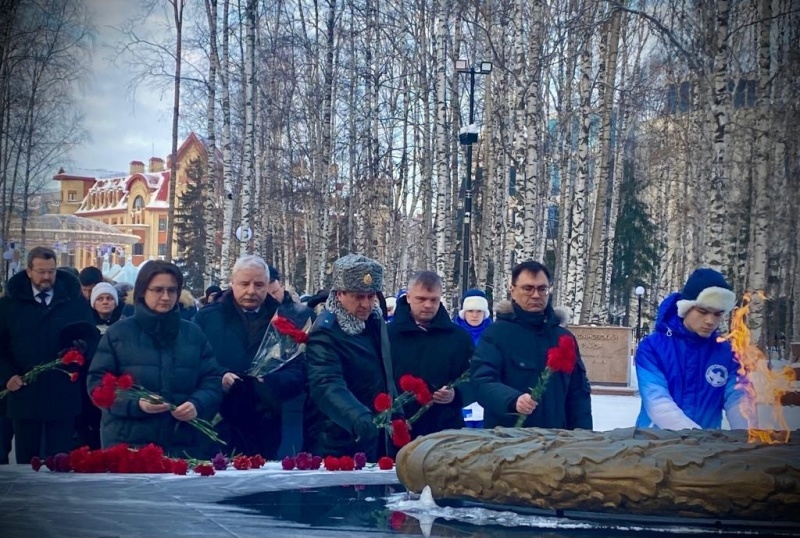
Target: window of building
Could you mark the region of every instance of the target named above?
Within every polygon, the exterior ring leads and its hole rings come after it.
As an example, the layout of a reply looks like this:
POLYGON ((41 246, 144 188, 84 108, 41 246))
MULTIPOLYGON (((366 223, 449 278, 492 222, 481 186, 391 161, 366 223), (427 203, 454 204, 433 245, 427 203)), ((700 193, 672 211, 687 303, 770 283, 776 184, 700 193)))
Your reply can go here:
POLYGON ((158 245, 158 255, 161 256, 166 256, 167 252, 167 248, 165 243, 163 243, 158 245))
POLYGON ((142 243, 137 243, 133 245, 133 255, 144 255, 144 244, 142 243))
POLYGON ((67 201, 70 202, 77 202, 77 191, 68 191, 67 196, 67 201))
POLYGON ((159 217, 158 224, 158 230, 161 231, 166 231, 167 227, 167 221, 166 217, 159 217))
POLYGON ((134 210, 140 210, 144 208, 145 204, 143 197, 140 195, 134 199, 133 206, 134 210))

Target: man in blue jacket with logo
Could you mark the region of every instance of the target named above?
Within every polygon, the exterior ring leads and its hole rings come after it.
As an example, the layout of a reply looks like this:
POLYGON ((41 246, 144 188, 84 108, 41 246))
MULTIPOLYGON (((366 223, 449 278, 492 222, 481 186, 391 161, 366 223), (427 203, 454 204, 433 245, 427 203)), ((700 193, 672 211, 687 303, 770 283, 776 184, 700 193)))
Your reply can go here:
POLYGON ((717 429, 721 428, 723 408, 732 429, 746 429, 749 425, 740 408, 749 395, 742 384, 748 382, 737 374, 739 364, 729 343, 717 340, 717 331, 723 316, 734 308, 737 298, 721 273, 708 268, 699 268, 692 273, 680 293, 673 293, 664 300, 660 306, 654 332, 644 339, 638 347, 635 358, 642 407, 636 423, 637 427, 677 430, 688 429, 717 429))

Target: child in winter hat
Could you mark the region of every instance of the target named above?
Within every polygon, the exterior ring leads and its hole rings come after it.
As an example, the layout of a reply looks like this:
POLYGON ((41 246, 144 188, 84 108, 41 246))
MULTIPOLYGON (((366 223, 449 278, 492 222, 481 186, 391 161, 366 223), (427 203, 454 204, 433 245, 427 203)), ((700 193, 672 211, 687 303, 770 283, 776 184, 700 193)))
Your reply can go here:
POLYGON ((462 302, 462 306, 459 312, 459 317, 465 320, 465 312, 471 310, 479 310, 484 312, 484 320, 490 316, 488 301, 484 292, 479 289, 469 289, 464 295, 462 302))
POLYGON ((90 298, 90 303, 93 309, 94 308, 95 302, 100 295, 105 294, 110 295, 114 302, 116 307, 119 303, 119 300, 117 291, 115 287, 111 284, 106 282, 101 282, 96 284, 92 290, 90 298))
POLYGON ((490 310, 489 312, 488 301, 484 292, 479 289, 470 289, 464 295, 462 302, 462 306, 455 321, 455 323, 465 329, 471 336, 476 346, 482 332, 491 324, 490 310), (466 314, 470 311, 479 311, 483 314, 480 320, 466 314))

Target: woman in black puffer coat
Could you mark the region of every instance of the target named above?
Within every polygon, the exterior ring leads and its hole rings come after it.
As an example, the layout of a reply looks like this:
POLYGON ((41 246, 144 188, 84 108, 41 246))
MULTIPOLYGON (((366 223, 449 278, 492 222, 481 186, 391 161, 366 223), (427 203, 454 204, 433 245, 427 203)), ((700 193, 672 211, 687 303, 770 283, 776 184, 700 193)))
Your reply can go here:
POLYGON ((109 372, 115 375, 130 374, 135 382, 178 407, 171 412, 167 404, 153 404, 141 399, 118 397, 109 410, 104 410, 101 425, 101 441, 104 448, 123 443, 136 447, 155 442, 173 457, 193 457, 206 459, 213 456, 211 440, 187 422, 195 417, 210 420, 217 414, 222 396, 221 376, 210 345, 198 326, 180 318, 177 303, 183 281, 180 270, 173 264, 161 261, 150 261, 139 273, 134 290, 135 314, 111 326, 101 340, 89 371, 88 386, 89 393, 100 384, 104 373, 109 372))

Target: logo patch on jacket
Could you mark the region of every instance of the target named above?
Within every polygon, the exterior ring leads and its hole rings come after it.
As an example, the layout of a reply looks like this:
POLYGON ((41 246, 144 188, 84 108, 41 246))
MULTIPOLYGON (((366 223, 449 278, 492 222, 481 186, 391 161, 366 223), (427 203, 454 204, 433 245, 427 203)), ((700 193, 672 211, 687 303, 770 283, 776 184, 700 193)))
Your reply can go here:
POLYGON ((708 367, 705 374, 707 382, 714 387, 721 387, 725 385, 728 379, 728 370, 723 365, 715 364, 708 367))

